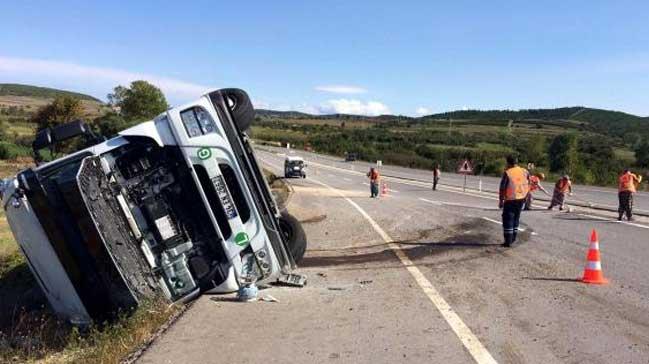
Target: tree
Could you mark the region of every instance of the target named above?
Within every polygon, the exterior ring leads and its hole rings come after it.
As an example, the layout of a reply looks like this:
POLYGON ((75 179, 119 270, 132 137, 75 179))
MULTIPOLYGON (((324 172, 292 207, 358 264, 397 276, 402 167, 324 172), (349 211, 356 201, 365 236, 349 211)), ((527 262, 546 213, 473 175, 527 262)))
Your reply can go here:
POLYGON ((58 97, 49 104, 44 106, 38 110, 36 114, 32 117, 31 121, 37 124, 37 130, 41 130, 45 128, 54 126, 81 118, 82 114, 81 100, 70 96, 61 96, 63 97, 58 97))
POLYGON ((129 124, 122 116, 114 112, 111 112, 96 119, 95 118, 94 125, 98 130, 100 135, 107 137, 111 137, 115 135, 120 131, 127 128, 129 124))
POLYGON ((131 83, 129 87, 118 86, 114 88, 113 93, 107 96, 110 104, 120 109, 120 115, 129 123, 137 122, 152 119, 159 114, 165 111, 168 107, 165 97, 159 88, 145 81, 139 80, 131 83))
POLYGON ((549 153, 550 171, 557 173, 568 173, 572 174, 576 169, 578 161, 578 153, 577 148, 578 146, 576 134, 562 134, 556 136, 552 141, 549 148, 549 153))
POLYGON ((636 163, 639 167, 649 167, 649 142, 645 139, 636 149, 635 151, 636 163))
POLYGON ((642 141, 642 135, 637 132, 628 132, 623 135, 623 141, 633 149, 635 149, 639 146, 642 141))
POLYGON ((526 153, 526 160, 533 163, 538 166, 545 166, 547 158, 546 155, 547 146, 547 142, 545 137, 541 135, 536 135, 529 140, 527 144, 526 153))

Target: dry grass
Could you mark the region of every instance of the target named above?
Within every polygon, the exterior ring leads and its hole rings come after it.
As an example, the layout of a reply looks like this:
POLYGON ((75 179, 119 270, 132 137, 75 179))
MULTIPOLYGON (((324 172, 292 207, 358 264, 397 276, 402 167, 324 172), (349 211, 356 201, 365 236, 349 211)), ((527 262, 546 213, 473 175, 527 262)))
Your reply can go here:
MULTIPOLYGON (((11 107, 9 106, 23 107, 28 113, 35 113, 40 108, 50 103, 55 99, 51 98, 32 97, 24 96, 0 96, 0 107, 11 107)), ((81 100, 82 109, 84 118, 93 119, 100 116, 108 110, 108 107, 95 101, 85 100, 81 100)))

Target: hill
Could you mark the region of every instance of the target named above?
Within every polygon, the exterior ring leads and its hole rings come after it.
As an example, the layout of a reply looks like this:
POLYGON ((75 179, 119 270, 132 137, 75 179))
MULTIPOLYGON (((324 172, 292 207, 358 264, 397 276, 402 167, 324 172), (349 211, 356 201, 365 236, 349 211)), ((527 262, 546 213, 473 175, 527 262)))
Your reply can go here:
POLYGON ((80 99, 83 112, 82 117, 87 120, 92 120, 103 114, 108 110, 108 106, 96 98, 85 94, 69 91, 50 88, 27 85, 6 83, 0 83, 0 124, 4 124, 4 128, 8 130, 7 134, 17 137, 28 137, 33 135, 35 126, 30 119, 40 108, 52 102, 56 97, 67 96, 80 99))
POLYGON ((325 153, 342 156, 347 152, 357 152, 360 158, 368 161, 381 160, 387 163, 414 167, 429 168, 437 162, 446 170, 453 170, 460 161, 471 158, 482 174, 501 175, 505 156, 516 153, 522 161, 536 164, 540 170, 551 176, 567 172, 574 176, 577 182, 606 185, 614 184, 621 166, 646 166, 649 161, 635 159, 635 151, 642 141, 649 141, 649 118, 616 111, 575 106, 553 109, 499 110, 462 110, 416 117, 385 115, 374 117, 341 114, 313 115, 297 112, 277 112, 259 109, 251 134, 259 142, 289 143, 297 148, 308 148, 325 153), (570 164, 563 167, 551 167, 550 163, 557 156, 550 152, 550 146, 565 134, 574 141, 570 164))
POLYGON ((102 101, 94 97, 85 94, 69 91, 51 88, 28 85, 7 83, 0 83, 0 96, 18 96, 42 98, 55 98, 59 96, 69 96, 77 98, 81 100, 93 101, 98 103, 102 103, 102 101))

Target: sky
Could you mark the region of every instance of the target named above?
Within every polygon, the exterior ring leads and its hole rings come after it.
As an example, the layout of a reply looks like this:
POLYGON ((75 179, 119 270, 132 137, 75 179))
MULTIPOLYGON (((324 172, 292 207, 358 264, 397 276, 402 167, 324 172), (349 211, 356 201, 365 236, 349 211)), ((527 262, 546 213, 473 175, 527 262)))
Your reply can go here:
POLYGON ((649 1, 552 0, 548 1, 336 1, 100 1, 0 1, 0 83, 24 83, 83 92, 105 100, 112 88, 142 78, 162 88, 172 106, 191 101, 210 89, 234 86, 248 91, 256 107, 317 113, 345 113, 375 115, 390 113, 415 116, 461 109, 514 109, 586 106, 623 111, 643 116, 649 116, 649 1))

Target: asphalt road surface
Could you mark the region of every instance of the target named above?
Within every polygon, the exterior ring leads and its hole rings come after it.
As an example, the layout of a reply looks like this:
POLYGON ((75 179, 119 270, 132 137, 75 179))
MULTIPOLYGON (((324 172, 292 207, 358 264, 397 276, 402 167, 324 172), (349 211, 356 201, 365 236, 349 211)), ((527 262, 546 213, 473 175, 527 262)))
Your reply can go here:
MULTIPOLYGON (((574 202, 585 204, 591 203, 599 206, 617 209, 618 203, 617 190, 612 188, 577 185, 573 185, 574 195, 567 200, 574 202)), ((299 154, 309 161, 351 170, 366 171, 375 164, 362 161, 346 162, 339 157, 324 155, 302 151, 291 150, 290 153, 299 154)), ((384 175, 396 176, 428 182, 432 181, 432 171, 385 165, 380 169, 384 175)), ((499 187, 500 178, 485 176, 475 176, 469 175, 467 179, 467 187, 472 190, 497 191, 499 187)), ((440 183, 448 186, 463 187, 465 178, 461 174, 443 172, 440 183)), ((635 195, 635 209, 649 215, 649 192, 640 192, 635 195)), ((555 181, 545 181, 541 183, 551 195, 555 181)), ((278 153, 286 153, 286 149, 263 146, 262 148, 278 153)), ((537 196, 549 200, 549 196, 544 196, 542 192, 537 196)))
MULTIPOLYGON (((447 186, 433 193, 428 183, 387 178, 389 195, 371 200, 365 172, 329 165, 309 156, 308 178, 288 180, 295 190, 287 208, 302 221, 310 243, 299 272, 310 276, 306 288, 273 287, 260 292, 260 297, 274 296, 279 302, 238 303, 230 296, 204 296, 140 357, 139 363, 569 363, 649 363, 649 269, 649 225, 641 220, 635 223, 619 223, 596 211, 551 212, 542 208, 523 214, 524 229, 519 244, 510 249, 501 248, 500 214, 494 194, 470 192, 447 186), (599 231, 603 270, 610 283, 603 286, 587 285, 577 281, 583 272, 591 229, 599 231)), ((258 156, 266 167, 280 174, 284 155, 259 151, 258 156)))

